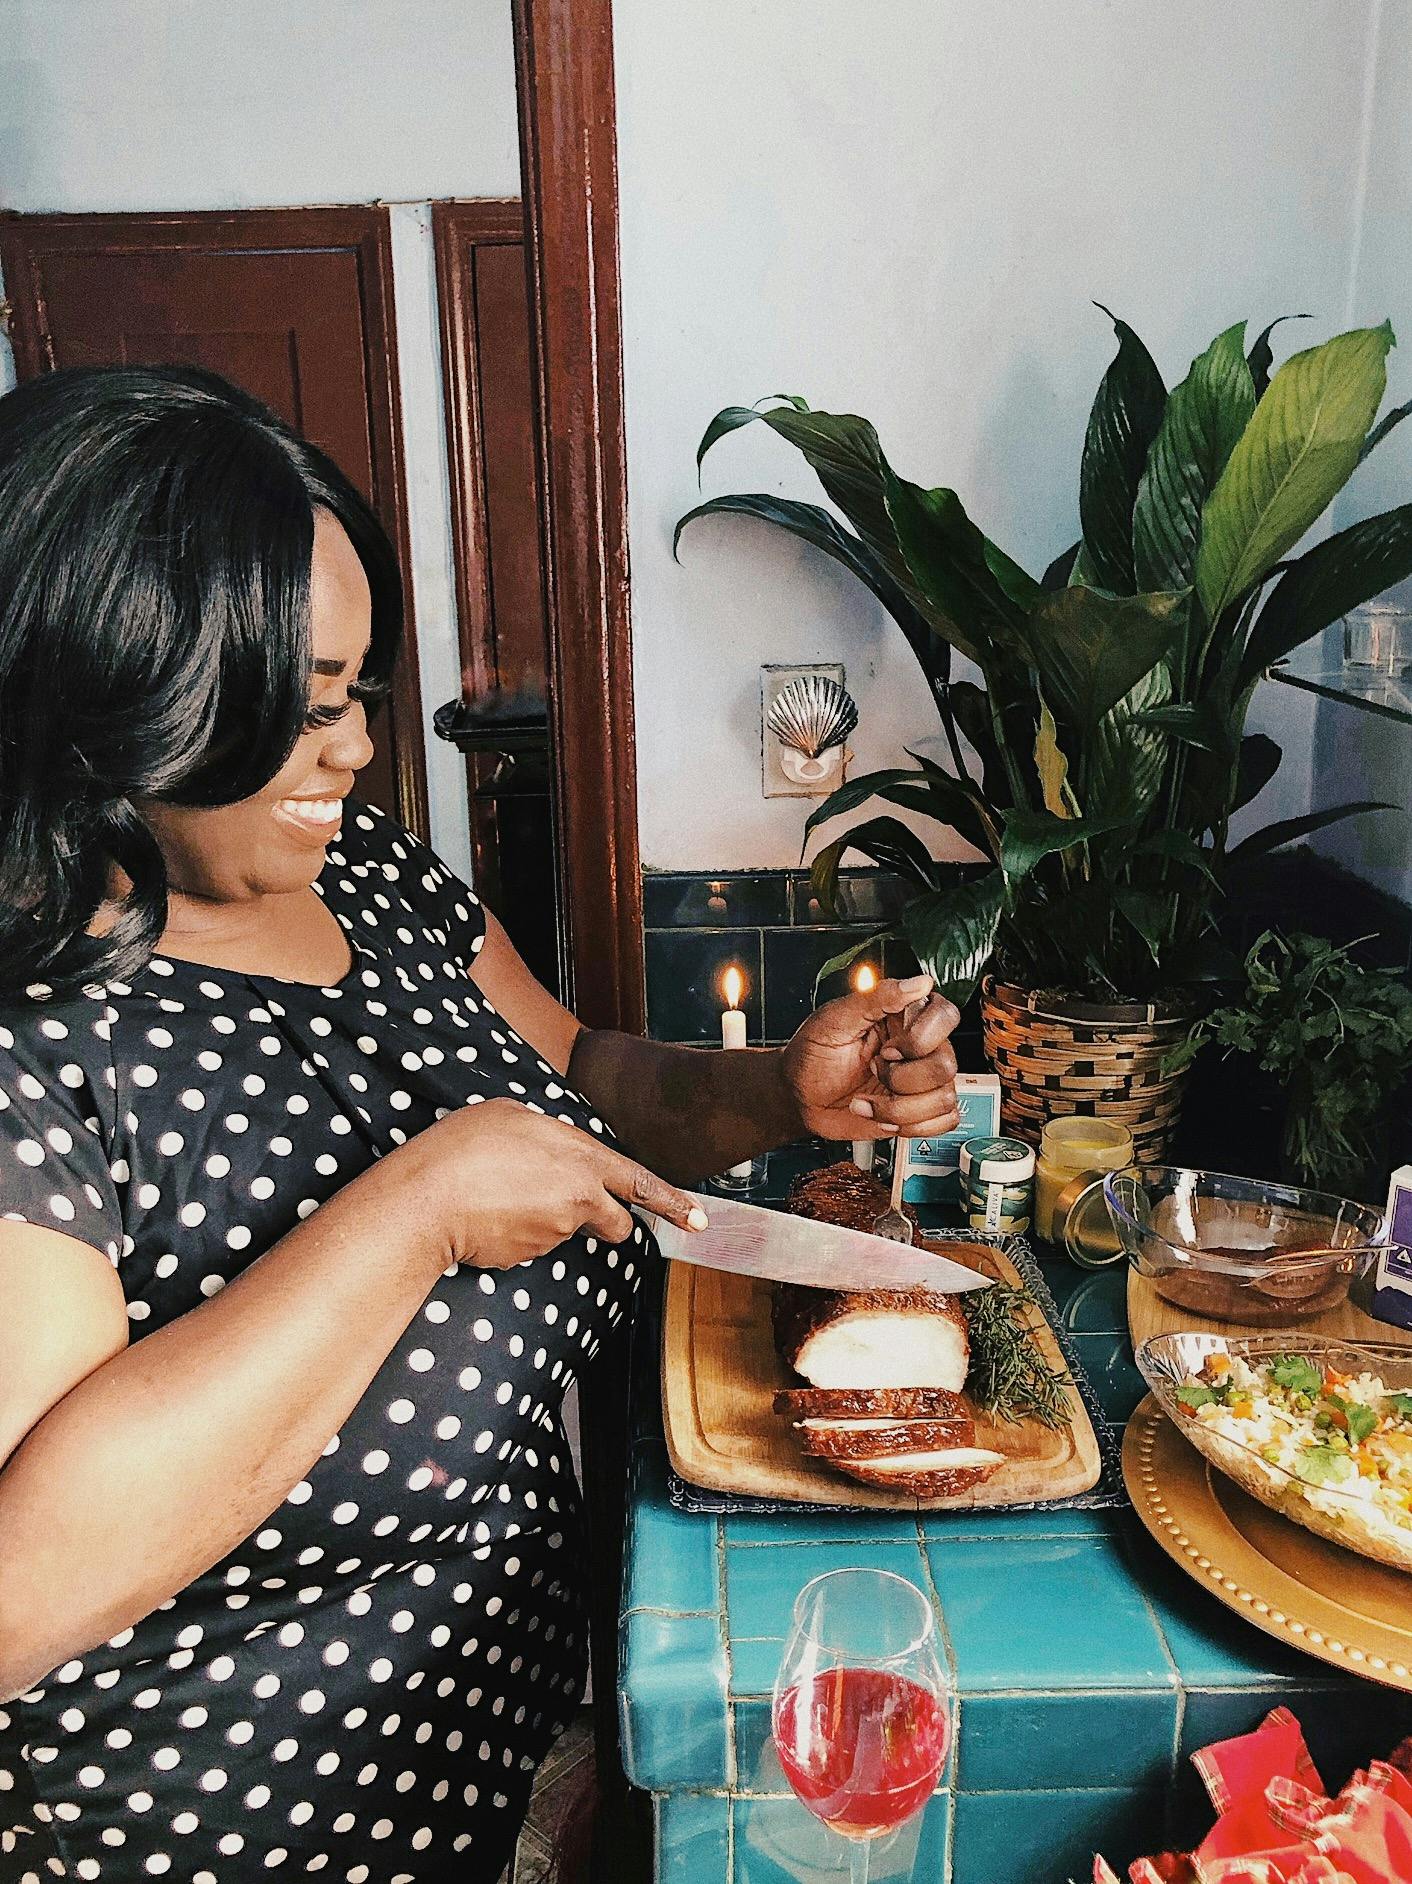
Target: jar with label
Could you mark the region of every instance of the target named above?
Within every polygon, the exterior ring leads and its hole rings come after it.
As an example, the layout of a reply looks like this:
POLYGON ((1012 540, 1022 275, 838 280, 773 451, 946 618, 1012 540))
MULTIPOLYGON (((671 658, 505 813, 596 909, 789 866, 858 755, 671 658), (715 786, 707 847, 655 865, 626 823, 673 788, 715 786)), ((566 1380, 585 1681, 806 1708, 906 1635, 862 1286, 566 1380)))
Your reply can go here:
MULTIPOLYGON (((1035 1178, 1034 1226, 1037 1237, 1054 1243, 1064 1232, 1064 1216, 1058 1209, 1061 1197, 1081 1176, 1089 1182, 1107 1172, 1124 1168, 1133 1162, 1134 1148, 1131 1130, 1120 1123, 1087 1116, 1066 1116, 1050 1120, 1043 1128, 1035 1178)), ((1065 1213, 1073 1200, 1072 1195, 1065 1203, 1065 1213)), ((1081 1184, 1073 1191, 1075 1196, 1085 1187, 1081 1184)))
POLYGON ((1034 1149, 1016 1139, 1001 1137, 978 1137, 967 1140, 960 1149, 960 1184, 970 1228, 988 1233, 1019 1234, 1029 1229, 1032 1213, 1035 1164, 1034 1149))

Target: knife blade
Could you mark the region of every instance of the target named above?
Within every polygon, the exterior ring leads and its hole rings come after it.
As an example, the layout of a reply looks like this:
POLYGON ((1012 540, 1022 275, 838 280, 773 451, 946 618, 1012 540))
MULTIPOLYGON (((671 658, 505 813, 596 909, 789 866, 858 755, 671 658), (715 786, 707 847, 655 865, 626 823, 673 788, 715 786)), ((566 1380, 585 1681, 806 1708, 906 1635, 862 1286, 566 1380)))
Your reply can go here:
POLYGON ((902 1290, 921 1287, 951 1294, 990 1286, 995 1278, 919 1247, 903 1245, 863 1232, 711 1195, 696 1197, 709 1220, 707 1229, 688 1232, 659 1217, 652 1223, 663 1254, 670 1259, 748 1276, 828 1290, 902 1290))

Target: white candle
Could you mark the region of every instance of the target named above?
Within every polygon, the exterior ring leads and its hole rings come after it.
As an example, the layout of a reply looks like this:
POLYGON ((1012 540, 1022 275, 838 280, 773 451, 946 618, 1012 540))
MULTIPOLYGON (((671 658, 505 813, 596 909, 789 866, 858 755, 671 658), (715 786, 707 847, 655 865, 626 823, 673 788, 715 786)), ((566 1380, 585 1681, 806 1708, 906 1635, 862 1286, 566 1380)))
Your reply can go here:
MULTIPOLYGON (((743 972, 733 963, 722 975, 722 988, 728 1004, 721 1014, 722 1047, 726 1050, 744 1049, 747 1045, 747 1025, 746 1016, 740 1005, 745 986, 743 972)), ((747 1160, 730 1167, 729 1175, 738 1179, 750 1178, 752 1168, 751 1160, 747 1160)))
MULTIPOLYGON (((857 1168, 866 1173, 872 1172, 876 1145, 874 1140, 856 1140, 852 1142, 852 1160, 857 1168)), ((853 977, 853 986, 856 992, 863 993, 871 991, 877 984, 877 973, 871 964, 864 962, 857 969, 853 977)))

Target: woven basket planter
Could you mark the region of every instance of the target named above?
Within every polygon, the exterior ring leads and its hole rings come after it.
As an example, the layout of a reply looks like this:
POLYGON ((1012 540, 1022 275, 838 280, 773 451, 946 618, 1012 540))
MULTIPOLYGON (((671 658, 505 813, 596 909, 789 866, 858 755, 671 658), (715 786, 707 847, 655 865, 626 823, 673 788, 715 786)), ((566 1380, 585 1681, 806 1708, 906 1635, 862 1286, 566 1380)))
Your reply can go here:
POLYGON ((982 1017, 986 1054, 1002 1085, 1002 1130, 1037 1146, 1045 1122, 1069 1115, 1095 1116, 1129 1126, 1138 1162, 1163 1163, 1179 1113, 1185 1073, 1163 1077, 1162 1060, 1190 1029, 1191 1014, 1172 1005, 1135 1003, 1107 1006, 1069 1002, 985 978, 982 990, 982 1017))

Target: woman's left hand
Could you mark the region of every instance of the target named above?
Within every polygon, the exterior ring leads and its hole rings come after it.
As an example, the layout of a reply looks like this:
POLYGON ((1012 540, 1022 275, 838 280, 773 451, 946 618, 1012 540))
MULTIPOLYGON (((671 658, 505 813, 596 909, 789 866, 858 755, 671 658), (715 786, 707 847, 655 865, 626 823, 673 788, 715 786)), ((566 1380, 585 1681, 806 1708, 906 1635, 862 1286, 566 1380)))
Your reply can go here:
POLYGON ((907 980, 882 980, 868 993, 854 992, 826 1004, 807 1019, 783 1050, 782 1073, 807 1133, 842 1140, 934 1136, 954 1129, 959 1122, 954 1083, 958 1063, 949 1040, 960 1018, 956 1006, 935 992, 931 977, 924 975, 907 980))

